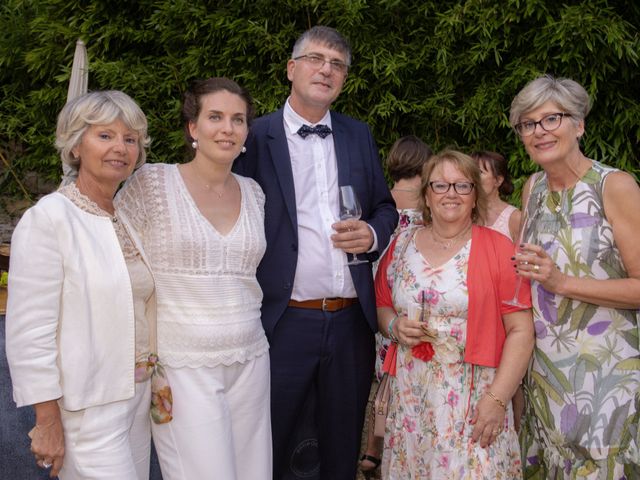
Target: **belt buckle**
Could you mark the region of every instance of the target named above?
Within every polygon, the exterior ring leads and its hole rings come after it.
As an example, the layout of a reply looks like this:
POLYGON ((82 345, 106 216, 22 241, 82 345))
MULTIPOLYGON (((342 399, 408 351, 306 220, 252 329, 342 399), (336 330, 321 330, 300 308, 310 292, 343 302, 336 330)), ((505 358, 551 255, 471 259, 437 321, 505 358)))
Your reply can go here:
POLYGON ((322 311, 326 311, 328 307, 327 303, 327 299, 325 298, 323 298, 322 301, 322 311))

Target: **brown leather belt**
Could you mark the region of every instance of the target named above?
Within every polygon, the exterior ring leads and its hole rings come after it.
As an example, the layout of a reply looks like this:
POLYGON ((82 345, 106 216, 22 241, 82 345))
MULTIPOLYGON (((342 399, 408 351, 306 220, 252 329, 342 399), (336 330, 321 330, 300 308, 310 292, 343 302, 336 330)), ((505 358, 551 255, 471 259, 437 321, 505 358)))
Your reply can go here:
POLYGON ((302 301, 291 300, 288 302, 288 306, 292 307, 308 309, 313 309, 332 312, 338 311, 359 302, 357 298, 325 298, 323 299, 318 299, 302 301))

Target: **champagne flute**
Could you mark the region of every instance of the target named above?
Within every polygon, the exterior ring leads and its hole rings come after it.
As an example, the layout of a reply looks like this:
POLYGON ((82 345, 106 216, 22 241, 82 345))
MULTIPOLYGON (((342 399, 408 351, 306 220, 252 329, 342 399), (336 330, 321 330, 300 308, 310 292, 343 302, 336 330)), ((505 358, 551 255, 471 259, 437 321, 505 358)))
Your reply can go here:
MULTIPOLYGON (((524 240, 524 236, 528 225, 527 224, 529 220, 529 206, 531 199, 531 191, 526 205, 523 211, 522 219, 517 240, 516 248, 517 250, 516 254, 521 253, 521 246, 524 240)), ((519 301, 519 295, 523 279, 522 276, 518 275, 516 281, 514 295, 512 299, 502 302, 503 304, 518 307, 527 308, 528 306, 519 301)))
MULTIPOLYGON (((360 219, 362 212, 360 204, 355 193, 353 186, 349 185, 344 186, 340 186, 340 219, 343 220, 350 220, 348 219, 356 220, 360 219)), ((355 265, 365 263, 368 261, 358 259, 357 254, 353 253, 352 256, 353 258, 347 262, 347 265, 355 265)))

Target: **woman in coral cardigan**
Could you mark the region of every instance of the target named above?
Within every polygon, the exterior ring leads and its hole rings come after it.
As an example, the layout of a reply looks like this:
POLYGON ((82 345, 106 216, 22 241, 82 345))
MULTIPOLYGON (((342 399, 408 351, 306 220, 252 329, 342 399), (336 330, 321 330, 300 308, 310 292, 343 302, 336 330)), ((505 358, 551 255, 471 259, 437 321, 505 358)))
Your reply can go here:
MULTIPOLYGON (((480 170, 470 157, 455 151, 447 151, 431 158, 423 171, 421 190, 425 225, 402 233, 381 260, 376 279, 379 327, 394 342, 385 362, 386 369, 395 374, 386 426, 382 467, 383 479, 439 479, 449 477, 511 479, 521 477, 521 460, 510 401, 526 370, 534 339, 532 319, 529 307, 511 307, 502 302, 513 298, 516 276, 510 259, 514 254, 514 246, 506 236, 475 224, 481 221, 487 200, 480 186, 480 170), (408 317, 410 303, 423 315, 408 317)), ((520 300, 529 305, 529 290, 525 283, 520 300)))

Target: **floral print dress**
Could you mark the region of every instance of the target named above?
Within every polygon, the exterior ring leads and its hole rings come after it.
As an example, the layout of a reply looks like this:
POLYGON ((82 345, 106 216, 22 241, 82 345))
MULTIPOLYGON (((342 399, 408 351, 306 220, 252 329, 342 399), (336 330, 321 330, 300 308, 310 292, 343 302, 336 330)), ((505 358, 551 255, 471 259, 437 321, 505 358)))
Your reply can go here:
MULTIPOLYGON (((418 209, 398 209, 399 221, 394 233, 392 234, 390 242, 402 232, 410 228, 422 225, 423 221, 422 211, 418 209)), ((383 375, 382 368, 390 342, 390 340, 378 332, 375 336, 376 342, 375 380, 380 381, 383 375)), ((377 270, 378 262, 373 263, 373 275, 375 276, 377 270)))
POLYGON ((521 478, 520 452, 517 435, 513 427, 513 414, 510 404, 505 419, 505 429, 491 446, 485 449, 471 441, 473 426, 468 424, 483 393, 493 382, 496 369, 463 363, 468 302, 467 271, 471 240, 443 265, 434 268, 418 253, 413 238, 395 267, 388 266, 387 277, 393 296, 394 307, 398 313, 406 313, 408 302, 419 302, 423 296, 430 312, 427 321, 438 338, 432 344, 435 354, 428 362, 414 357, 411 348, 399 345, 397 355, 397 371, 392 386, 382 461, 382 478, 394 480, 425 479, 469 479, 506 480, 521 478))
MULTIPOLYGON (((640 455, 639 451, 640 353, 638 338, 638 311, 602 307, 553 294, 545 290, 539 283, 531 284, 536 340, 532 363, 525 388, 528 405, 523 434, 523 451, 525 455, 525 479, 586 479, 599 480, 640 479, 640 455)), ((584 278, 609 279, 628 277, 614 240, 611 224, 606 219, 602 200, 606 176, 615 170, 594 161, 591 169, 570 189, 561 193, 548 191, 545 173, 539 174, 534 180, 528 207, 529 220, 525 240, 542 246, 563 273, 584 278)))

